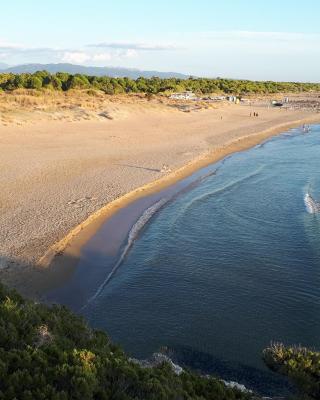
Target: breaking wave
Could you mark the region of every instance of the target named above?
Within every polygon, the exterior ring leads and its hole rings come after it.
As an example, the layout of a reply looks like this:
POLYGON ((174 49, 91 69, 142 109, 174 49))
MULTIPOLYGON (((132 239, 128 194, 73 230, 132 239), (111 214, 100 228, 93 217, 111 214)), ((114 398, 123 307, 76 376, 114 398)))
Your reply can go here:
POLYGON ((111 271, 92 297, 91 297, 83 308, 84 308, 98 297, 106 286, 110 281, 119 267, 120 267, 133 244, 136 239, 141 231, 153 216, 157 212, 170 200, 167 198, 163 198, 154 204, 144 211, 140 217, 132 227, 129 233, 128 237, 127 242, 118 260, 114 266, 111 271))
POLYGON ((305 205, 308 212, 308 213, 312 214, 319 213, 320 211, 320 203, 314 200, 312 196, 307 192, 305 195, 304 200, 305 205))

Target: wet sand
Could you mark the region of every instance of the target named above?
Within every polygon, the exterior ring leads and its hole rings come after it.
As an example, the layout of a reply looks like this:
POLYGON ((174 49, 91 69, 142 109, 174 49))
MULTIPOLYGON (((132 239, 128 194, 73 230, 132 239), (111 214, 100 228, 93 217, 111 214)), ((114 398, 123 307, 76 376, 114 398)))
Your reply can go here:
POLYGON ((216 110, 212 109, 191 113, 182 113, 175 110, 139 108, 132 108, 125 118, 109 121, 53 122, 42 122, 18 127, 0 126, 0 138, 3 149, 0 159, 1 171, 1 247, 2 280, 27 295, 38 296, 60 284, 72 276, 82 247, 107 219, 120 209, 137 199, 158 191, 190 175, 196 170, 217 161, 234 152, 249 148, 269 137, 305 122, 320 121, 320 116, 309 111, 301 112, 259 108, 259 118, 249 117, 250 108, 246 106, 226 105, 216 110), (163 164, 168 165, 171 171, 161 171, 163 164))

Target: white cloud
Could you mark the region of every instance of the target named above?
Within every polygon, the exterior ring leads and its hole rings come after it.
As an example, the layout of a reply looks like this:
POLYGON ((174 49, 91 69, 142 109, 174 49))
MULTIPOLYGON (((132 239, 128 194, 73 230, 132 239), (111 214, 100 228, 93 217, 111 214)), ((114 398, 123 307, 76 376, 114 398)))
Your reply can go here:
POLYGON ((112 55, 109 53, 100 53, 96 54, 93 54, 92 59, 92 61, 108 61, 112 59, 112 55))
POLYGON ((82 64, 90 60, 91 58, 92 57, 88 54, 84 52, 76 51, 66 51, 68 52, 64 52, 61 60, 64 62, 69 63, 73 63, 82 64))
POLYGON ((136 50, 132 49, 128 49, 125 51, 120 53, 119 55, 120 57, 129 58, 135 57, 139 54, 138 53, 136 50))
POLYGON ((286 32, 276 32, 254 31, 234 31, 211 31, 196 33, 193 35, 199 36, 203 38, 211 38, 223 40, 254 40, 258 39, 267 40, 288 41, 303 40, 319 40, 320 34, 312 33, 286 32))
POLYGON ((109 61, 113 59, 122 59, 135 57, 138 53, 134 50, 129 49, 124 51, 122 50, 118 50, 113 52, 93 53, 86 52, 82 51, 68 51, 64 52, 60 58, 62 62, 72 63, 79 64, 83 64, 91 62, 95 63, 96 62, 104 62, 109 61))
POLYGON ((101 43, 91 44, 86 47, 100 48, 123 49, 129 50, 144 51, 159 51, 174 50, 178 49, 178 47, 172 44, 157 44, 151 43, 131 42, 103 42, 101 43))
POLYGON ((241 77, 259 79, 319 80, 320 62, 320 34, 314 33, 284 32, 240 31, 183 32, 162 36, 161 41, 146 42, 140 41, 112 41, 68 48, 30 47, 0 39, 0 59, 8 64, 66 62, 91 65, 119 65, 135 68, 179 71, 195 75, 241 77), (165 51, 170 51, 170 57, 164 57, 165 51))
POLYGON ((220 31, 218 32, 202 32, 196 37, 204 41, 203 43, 206 44, 210 41, 212 45, 220 45, 231 44, 243 46, 264 45, 276 48, 288 46, 289 49, 295 48, 299 48, 299 46, 304 46, 307 48, 311 45, 313 46, 318 44, 320 40, 320 34, 313 34, 290 32, 269 32, 247 31, 220 31))
POLYGON ((22 49, 22 46, 18 44, 9 42, 5 40, 0 39, 0 51, 8 51, 13 50, 22 49))
POLYGON ((9 62, 17 63, 42 62, 63 62, 81 64, 91 63, 96 64, 107 62, 114 59, 117 60, 132 58, 137 56, 137 51, 133 49, 124 47, 122 48, 110 48, 109 51, 103 51, 101 47, 100 50, 92 48, 78 48, 70 49, 43 47, 30 47, 19 44, 13 43, 0 39, 0 59, 6 60, 9 62))
MULTIPOLYGON (((189 33, 180 38, 188 44, 188 52, 198 54, 207 52, 208 56, 214 54, 218 57, 237 58, 242 57, 261 57, 265 59, 268 57, 295 57, 304 57, 313 55, 318 58, 320 54, 320 49, 319 45, 320 39, 320 34, 313 34, 294 32, 270 32, 248 31, 211 31, 207 32, 189 33)), ((288 68, 291 64, 288 60, 288 68)))

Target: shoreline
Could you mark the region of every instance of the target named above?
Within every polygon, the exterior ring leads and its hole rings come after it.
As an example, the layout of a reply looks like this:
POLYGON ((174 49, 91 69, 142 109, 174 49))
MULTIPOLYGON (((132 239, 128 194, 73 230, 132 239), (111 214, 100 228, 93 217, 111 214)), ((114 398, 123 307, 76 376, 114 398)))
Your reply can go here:
POLYGON ((280 124, 253 134, 240 137, 199 156, 182 167, 151 182, 141 186, 110 202, 92 214, 85 220, 73 229, 61 240, 53 245, 40 259, 37 264, 37 270, 41 270, 41 275, 40 280, 36 278, 31 292, 37 292, 36 297, 48 292, 53 288, 59 287, 68 281, 75 270, 80 259, 81 250, 85 245, 99 230, 105 223, 121 209, 125 208, 139 199, 158 193, 168 188, 189 177, 196 172, 202 169, 218 162, 235 153, 245 151, 277 135, 293 128, 296 128, 305 123, 310 123, 317 124, 320 120, 320 118, 313 117, 305 118, 280 124))
MULTIPOLYGON (((112 114, 113 118, 100 121, 93 119, 71 122, 33 119, 33 123, 5 126, 0 124, 0 140, 3 150, 0 155, 1 176, 0 213, 0 270, 2 282, 30 297, 39 298, 46 290, 60 285, 74 275, 80 252, 87 242, 99 229, 104 230, 104 224, 109 218, 119 220, 113 216, 126 214, 119 223, 123 226, 132 220, 131 203, 140 204, 148 202, 147 197, 166 188, 183 186, 184 180, 192 180, 199 170, 218 161, 235 152, 245 150, 278 133, 299 125, 320 121, 320 114, 312 109, 301 110, 272 108, 258 101, 251 106, 222 103, 213 108, 184 112, 160 103, 129 103, 125 100, 116 99, 106 110, 112 114), (255 107, 259 107, 259 118, 251 117, 255 107)), ((110 247, 115 248, 120 226, 114 223, 115 231, 110 230, 91 258, 110 247)), ((23 116, 22 110, 18 109, 16 115, 23 116)))

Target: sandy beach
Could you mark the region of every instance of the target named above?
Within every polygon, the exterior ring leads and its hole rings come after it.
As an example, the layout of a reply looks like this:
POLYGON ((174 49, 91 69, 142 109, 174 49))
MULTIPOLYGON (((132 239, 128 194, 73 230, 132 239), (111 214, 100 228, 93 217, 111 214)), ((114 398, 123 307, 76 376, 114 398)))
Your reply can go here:
POLYGON ((186 112, 159 102, 133 102, 126 104, 120 102, 111 104, 109 118, 88 118, 77 120, 61 118, 46 118, 45 114, 17 123, 11 121, 0 124, 0 135, 1 151, 0 155, 1 181, 0 204, 1 209, 0 252, 1 279, 6 283, 17 288, 26 295, 36 295, 41 292, 40 282, 57 282, 72 270, 67 261, 68 257, 61 257, 62 252, 75 262, 77 254, 82 245, 114 211, 136 198, 170 184, 190 174, 197 169, 220 159, 233 152, 244 150, 273 135, 304 123, 319 122, 320 115, 309 110, 284 110, 259 106, 259 117, 250 116, 255 106, 224 104, 217 107, 201 108, 186 112), (37 280, 33 271, 41 271, 41 279, 37 280), (52 263, 53 257, 58 254, 61 261, 52 263))

